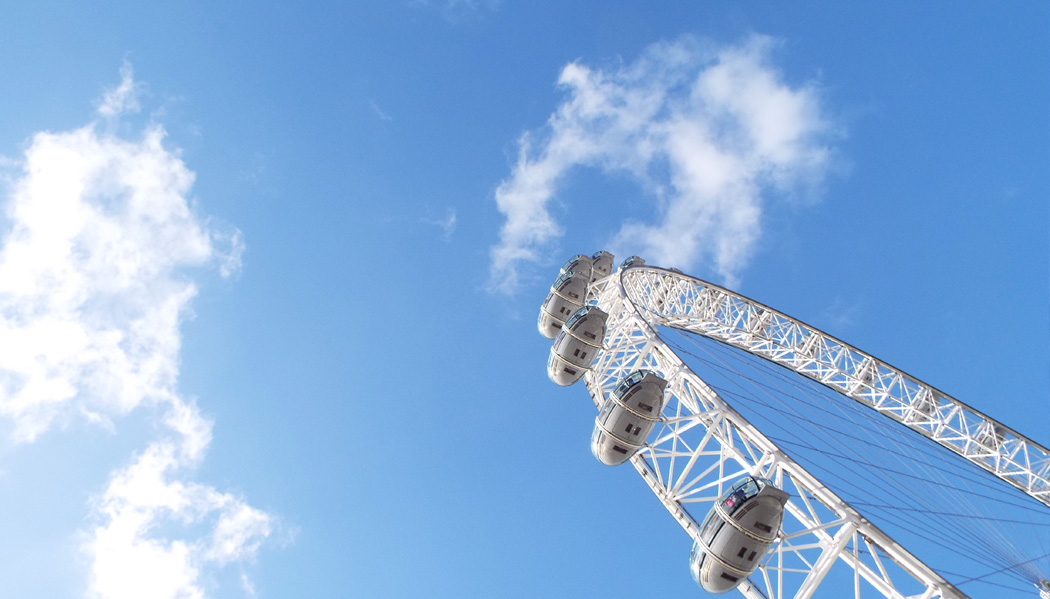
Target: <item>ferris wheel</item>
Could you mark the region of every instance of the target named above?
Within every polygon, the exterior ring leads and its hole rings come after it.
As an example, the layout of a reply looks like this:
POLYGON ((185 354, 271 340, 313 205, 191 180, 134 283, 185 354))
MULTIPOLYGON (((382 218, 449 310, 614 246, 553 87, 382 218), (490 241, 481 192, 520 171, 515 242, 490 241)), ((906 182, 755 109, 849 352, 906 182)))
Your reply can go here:
POLYGON ((592 453, 606 465, 629 462, 694 543, 688 566, 697 584, 712 593, 734 590, 751 599, 806 599, 812 597, 965 598, 973 583, 996 573, 1026 584, 1026 596, 1050 598, 1050 450, 912 376, 810 326, 739 294, 671 269, 656 268, 633 256, 615 270, 610 253, 574 256, 562 269, 540 311, 539 332, 555 340, 547 366, 552 381, 565 386, 582 379, 599 411, 592 437, 592 453), (963 574, 932 568, 884 531, 883 523, 911 515, 919 524, 897 526, 901 530, 914 529, 944 550, 967 551, 976 565, 963 574), (823 469, 820 480, 795 459, 807 450, 844 459, 846 468, 823 469), (717 383, 693 364, 720 364, 725 383, 717 383), (764 400, 772 387, 767 378, 786 388, 778 404, 764 400), (932 477, 934 492, 917 491, 915 479, 932 477), (821 418, 802 415, 795 404, 805 403, 821 413, 821 418), (826 441, 828 430, 837 427, 847 440, 826 441), (871 487, 888 496, 874 499, 856 492, 871 487), (743 410, 755 397, 761 403, 750 418, 743 410), (903 436, 906 445, 883 443, 883 437, 903 436), (1002 510, 1020 511, 1023 517, 1004 516, 1002 510), (982 499, 996 508, 979 507, 982 499))

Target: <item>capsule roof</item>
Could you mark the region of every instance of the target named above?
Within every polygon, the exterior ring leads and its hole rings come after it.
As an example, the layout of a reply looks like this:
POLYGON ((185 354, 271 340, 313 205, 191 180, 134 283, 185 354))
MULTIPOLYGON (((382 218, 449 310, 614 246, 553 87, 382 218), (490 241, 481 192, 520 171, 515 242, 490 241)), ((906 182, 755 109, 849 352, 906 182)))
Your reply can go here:
POLYGON ((632 389, 637 387, 643 380, 656 385, 661 393, 667 384, 667 381, 653 372, 645 369, 641 369, 632 372, 623 378, 614 389, 612 393, 615 398, 622 400, 627 393, 632 389))
POLYGON ((621 264, 620 268, 621 270, 632 266, 641 266, 645 264, 645 260, 638 256, 634 255, 629 257, 621 264))
POLYGON ((584 254, 578 254, 569 259, 561 268, 561 272, 564 273, 573 271, 583 273, 588 279, 591 277, 593 260, 591 257, 584 254))
POLYGON ((602 325, 603 329, 608 314, 595 306, 588 305, 577 309, 569 318, 562 329, 574 330, 582 321, 586 320, 589 316, 593 315, 601 318, 602 325))
MULTIPOLYGON (((585 276, 585 275, 576 271, 563 271, 558 276, 552 286, 552 290, 563 291, 575 279, 579 279, 585 276)), ((575 298, 582 301, 582 297, 575 298)))

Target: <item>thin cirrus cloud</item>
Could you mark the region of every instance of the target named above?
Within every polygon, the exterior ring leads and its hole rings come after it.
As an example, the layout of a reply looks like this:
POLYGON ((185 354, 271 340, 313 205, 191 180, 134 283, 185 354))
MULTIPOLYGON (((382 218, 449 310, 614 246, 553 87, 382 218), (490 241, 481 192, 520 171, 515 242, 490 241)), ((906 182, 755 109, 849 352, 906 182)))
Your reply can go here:
POLYGON ((206 569, 249 559, 276 527, 276 519, 234 495, 186 479, 189 471, 200 462, 211 440, 211 422, 177 390, 180 324, 198 290, 190 276, 192 269, 213 268, 226 277, 238 269, 243 245, 236 229, 217 227, 194 213, 187 199, 195 177, 175 152, 164 147, 164 130, 155 124, 146 128, 139 139, 128 140, 106 132, 122 114, 137 110, 139 86, 125 63, 120 86, 106 92, 99 106, 100 121, 72 131, 36 133, 7 186, 5 235, 0 246, 0 418, 13 442, 32 443, 52 428, 84 420, 115 429, 116 419, 145 404, 163 415, 158 438, 112 473, 105 489, 93 499, 89 523, 78 533, 89 568, 88 595, 101 598, 203 597, 206 569), (171 533, 181 526, 188 531, 183 539, 171 533))
POLYGON ((431 212, 428 208, 427 215, 420 222, 438 227, 442 232, 442 238, 444 242, 449 242, 456 229, 457 221, 457 215, 454 208, 447 207, 443 216, 437 217, 431 215, 431 212))
POLYGON ((778 42, 755 34, 739 44, 719 47, 689 38, 650 45, 635 62, 610 69, 595 69, 574 61, 563 68, 558 82, 568 95, 542 129, 523 134, 511 175, 499 185, 495 193, 498 210, 505 216, 497 244, 490 249, 490 288, 509 294, 517 289, 523 264, 541 262, 566 230, 549 208, 558 195, 559 187, 575 167, 590 167, 632 179, 655 202, 654 218, 642 221, 625 218, 607 243, 610 250, 641 255, 651 263, 682 268, 706 267, 732 285, 753 254, 761 233, 762 206, 773 197, 808 197, 816 194, 832 163, 831 141, 837 133, 821 110, 818 91, 813 83, 793 88, 770 62, 778 42))

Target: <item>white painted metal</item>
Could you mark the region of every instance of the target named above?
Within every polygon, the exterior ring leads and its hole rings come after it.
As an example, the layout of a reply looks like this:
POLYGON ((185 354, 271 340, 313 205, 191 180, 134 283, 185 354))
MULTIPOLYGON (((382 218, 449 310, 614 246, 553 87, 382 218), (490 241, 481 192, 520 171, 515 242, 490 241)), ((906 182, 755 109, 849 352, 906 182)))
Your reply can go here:
POLYGON ((754 301, 714 285, 669 271, 651 268, 634 268, 622 272, 623 291, 651 323, 687 330, 727 343, 786 367, 823 384, 911 428, 1020 489, 1050 507, 1050 451, 1024 436, 925 383, 837 339, 754 301))
POLYGON ((584 379, 597 407, 625 375, 644 367, 669 381, 661 420, 647 446, 630 460, 664 506, 695 541, 701 520, 725 486, 750 473, 769 478, 794 497, 787 503, 782 533, 761 566, 738 591, 752 599, 808 598, 835 573, 834 597, 844 597, 877 594, 890 598, 961 598, 965 595, 917 559, 791 460, 702 381, 659 339, 654 326, 665 325, 711 337, 772 361, 811 378, 927 436, 1043 502, 1050 504, 1050 457, 1046 449, 920 381, 809 326, 723 288, 675 272, 647 266, 628 267, 592 283, 588 300, 609 314, 604 347, 584 379))

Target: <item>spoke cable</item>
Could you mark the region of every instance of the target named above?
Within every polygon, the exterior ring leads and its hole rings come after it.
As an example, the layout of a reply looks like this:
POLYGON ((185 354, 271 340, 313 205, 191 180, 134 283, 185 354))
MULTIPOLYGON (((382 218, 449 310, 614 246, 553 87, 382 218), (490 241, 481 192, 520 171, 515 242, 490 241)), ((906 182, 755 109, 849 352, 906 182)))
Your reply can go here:
MULTIPOLYGON (((904 528, 924 530, 943 541, 937 544, 956 553, 1000 570, 987 574, 1004 573, 1018 577, 1014 570, 1021 569, 1027 573, 1020 578, 1029 581, 1039 580, 1040 574, 1036 568, 1025 568, 1026 563, 1038 560, 1024 560, 1003 529, 992 523, 1025 525, 1027 534, 1039 537, 1033 526, 1046 528, 1046 523, 986 516, 987 511, 978 509, 971 499, 978 498, 994 501, 1043 516, 1048 514, 1003 498, 995 497, 951 484, 947 477, 967 480, 975 485, 1001 493, 1002 483, 995 489, 985 481, 962 475, 966 470, 955 467, 956 462, 948 461, 949 467, 943 466, 943 459, 936 463, 918 457, 933 459, 929 453, 930 449, 945 451, 940 446, 930 447, 927 438, 915 434, 928 446, 912 446, 906 450, 887 447, 888 435, 875 433, 872 424, 889 431, 887 424, 893 424, 895 432, 903 430, 883 416, 868 410, 845 412, 841 401, 813 403, 802 399, 814 393, 814 389, 804 388, 798 381, 805 380, 792 371, 761 358, 745 361, 734 351, 722 351, 715 355, 697 342, 696 334, 684 333, 685 337, 714 360, 707 359, 675 343, 669 345, 705 363, 711 368, 721 370, 730 383, 739 388, 739 393, 722 387, 717 390, 720 394, 751 404, 757 403, 797 424, 803 422, 874 449, 871 454, 883 453, 882 457, 897 461, 904 470, 894 469, 885 464, 877 464, 837 438, 829 439, 828 435, 816 436, 823 449, 801 441, 778 440, 818 452, 829 458, 863 464, 887 474, 876 481, 858 472, 850 472, 854 477, 863 479, 867 488, 824 468, 820 468, 863 495, 878 489, 906 505, 924 505, 929 499, 919 495, 920 490, 898 485, 887 487, 880 480, 903 476, 932 483, 936 494, 967 513, 955 513, 929 509, 890 506, 882 502, 853 501, 857 504, 878 509, 887 517, 886 510, 921 515, 926 518, 917 518, 904 528), (846 432, 824 423, 819 423, 799 413, 797 406, 784 401, 785 396, 795 402, 820 411, 834 420, 840 420, 854 425, 866 438, 859 437, 856 431, 846 432), (767 378, 774 378, 797 392, 794 394, 742 373, 745 369, 728 365, 724 360, 727 354, 746 369, 767 378), (958 521, 962 517, 985 532, 979 534, 969 526, 959 530, 958 521), (987 560, 990 556, 979 550, 984 542, 1000 559, 987 560), (961 546, 972 546, 976 555, 962 553, 961 546), (737 379, 743 379, 753 388, 748 393, 737 379), (954 530, 958 536, 944 535, 944 530, 954 530), (836 412, 826 409, 825 403, 834 406, 836 412), (868 426, 857 422, 858 415, 868 426), (934 525, 931 520, 939 522, 940 526, 934 525), (838 444, 840 451, 832 450, 838 444)), ((783 421, 777 421, 756 410, 759 417, 787 433, 788 428, 783 421)), ((713 342, 724 348, 728 346, 719 342, 713 342)), ((845 397, 833 391, 836 397, 845 397)), ((899 518, 887 519, 900 522, 899 518)), ((821 384, 820 389, 829 390, 821 384)))

